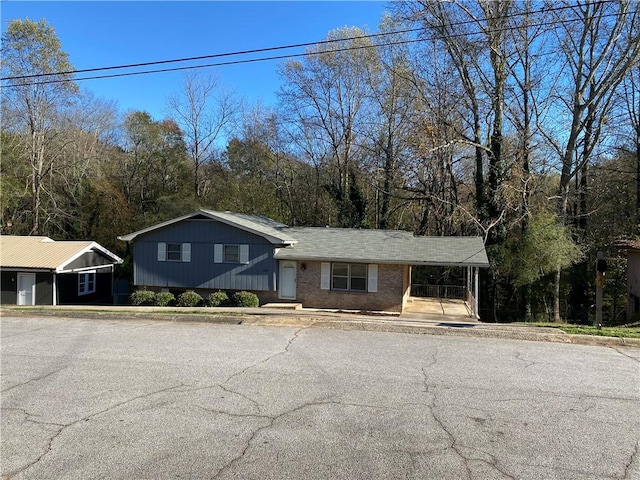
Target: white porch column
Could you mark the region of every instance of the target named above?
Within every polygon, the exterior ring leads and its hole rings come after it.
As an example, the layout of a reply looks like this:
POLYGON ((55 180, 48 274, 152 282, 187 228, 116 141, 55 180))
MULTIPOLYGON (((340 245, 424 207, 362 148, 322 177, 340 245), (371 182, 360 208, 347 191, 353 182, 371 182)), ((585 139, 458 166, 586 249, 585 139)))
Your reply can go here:
POLYGON ((57 274, 54 272, 52 275, 52 305, 55 306, 57 305, 57 274))
POLYGON ((480 318, 479 313, 479 268, 475 266, 474 271, 474 306, 473 310, 476 317, 478 319, 480 318))

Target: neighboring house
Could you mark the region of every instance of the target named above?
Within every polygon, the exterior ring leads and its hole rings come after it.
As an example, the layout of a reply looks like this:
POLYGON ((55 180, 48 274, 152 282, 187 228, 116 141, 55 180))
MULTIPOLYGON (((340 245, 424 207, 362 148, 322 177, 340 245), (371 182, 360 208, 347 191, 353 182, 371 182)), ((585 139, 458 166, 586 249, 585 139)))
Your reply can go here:
POLYGON ((95 242, 87 241, 55 241, 47 237, 2 235, 0 239, 0 264, 1 304, 36 305, 48 305, 102 303, 112 302, 113 294, 113 265, 122 263, 122 259, 95 242))
POLYGON ((261 303, 284 301, 302 303, 304 307, 386 311, 402 311, 410 293, 412 265, 458 266, 467 268, 466 286, 473 311, 477 314, 477 283, 478 269, 489 265, 481 237, 418 237, 403 231, 302 227, 290 227, 262 216, 201 210, 191 213, 118 238, 133 243, 134 284, 139 288, 179 292, 190 288, 204 293, 217 290, 247 290, 257 294, 261 303))
POLYGON ((626 251, 627 263, 627 319, 632 319, 633 317, 640 316, 640 240, 623 240, 615 243, 617 246, 626 251))

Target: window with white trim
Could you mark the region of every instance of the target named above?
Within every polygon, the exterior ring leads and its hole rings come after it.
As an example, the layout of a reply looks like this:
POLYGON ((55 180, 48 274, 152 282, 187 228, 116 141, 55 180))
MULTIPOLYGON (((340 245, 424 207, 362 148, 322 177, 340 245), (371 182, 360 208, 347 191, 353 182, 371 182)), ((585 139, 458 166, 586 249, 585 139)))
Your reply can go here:
POLYGON ((79 296, 88 294, 96 292, 96 271, 90 271, 88 272, 83 272, 78 274, 78 294, 79 296))
POLYGON ((158 261, 163 262, 190 262, 191 256, 191 243, 178 243, 174 242, 170 243, 166 242, 158 242, 158 261))
POLYGON ((232 263, 249 264, 249 245, 245 244, 214 244, 214 263, 232 263))
POLYGON ((367 292, 367 264, 332 263, 331 286, 332 290, 352 291, 367 292))
POLYGON ((240 263, 240 245, 229 245, 225 244, 223 248, 224 253, 223 256, 225 263, 240 263))
POLYGON ((179 243, 167 243, 166 248, 166 261, 176 261, 178 262, 182 261, 182 245, 179 243))

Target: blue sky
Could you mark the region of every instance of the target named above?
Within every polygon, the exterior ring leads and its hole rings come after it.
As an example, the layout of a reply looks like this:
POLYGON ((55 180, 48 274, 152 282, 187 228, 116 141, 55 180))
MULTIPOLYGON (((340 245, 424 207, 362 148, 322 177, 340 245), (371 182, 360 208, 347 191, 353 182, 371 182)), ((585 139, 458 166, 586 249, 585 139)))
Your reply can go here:
MULTIPOLYGON (((369 32, 374 32, 388 3, 367 1, 345 2, 341 1, 319 2, 294 1, 282 2, 253 1, 219 2, 120 1, 112 2, 77 1, 61 2, 55 1, 41 2, 2 0, 1 7, 3 33, 9 21, 16 18, 45 19, 53 26, 74 67, 80 69, 207 55, 322 40, 330 30, 345 26, 367 27, 369 32)), ((166 99, 179 91, 183 73, 171 72, 119 78, 82 81, 81 86, 102 98, 116 101, 120 111, 145 110, 158 120, 166 116, 166 99)), ((262 100, 265 105, 273 105, 280 82, 277 72, 278 60, 206 69, 218 75, 221 84, 232 89, 250 102, 262 100)), ((301 53, 299 49, 285 53, 301 53)))

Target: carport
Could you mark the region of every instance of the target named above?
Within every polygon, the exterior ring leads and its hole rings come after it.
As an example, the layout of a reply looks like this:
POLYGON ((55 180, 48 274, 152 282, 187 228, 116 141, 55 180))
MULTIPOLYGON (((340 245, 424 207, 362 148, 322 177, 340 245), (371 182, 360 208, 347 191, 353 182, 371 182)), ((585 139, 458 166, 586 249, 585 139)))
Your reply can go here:
MULTIPOLYGON (((431 260, 412 265, 410 272, 410 293, 402 312, 411 313, 421 313, 451 315, 462 315, 479 319, 479 269, 489 266, 484 247, 478 237, 473 237, 475 242, 469 242, 467 237, 455 237, 454 241, 448 241, 449 248, 445 251, 431 253, 431 260), (463 273, 461 282, 456 284, 424 283, 414 283, 413 269, 419 266, 449 268, 461 268, 463 273)), ((431 246, 442 246, 442 242, 435 242, 431 240, 431 246)))

